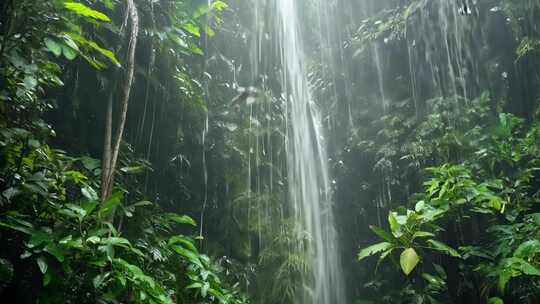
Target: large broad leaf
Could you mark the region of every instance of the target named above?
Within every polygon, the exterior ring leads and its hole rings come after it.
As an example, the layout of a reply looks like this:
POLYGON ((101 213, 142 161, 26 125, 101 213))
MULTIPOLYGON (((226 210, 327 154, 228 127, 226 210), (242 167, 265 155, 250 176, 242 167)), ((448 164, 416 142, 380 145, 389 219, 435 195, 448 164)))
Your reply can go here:
POLYGON ((183 25, 183 29, 184 29, 196 37, 200 37, 200 28, 196 25, 192 23, 188 23, 183 25))
POLYGON ((427 241, 427 242, 433 246, 430 248, 444 253, 454 257, 461 257, 461 256, 456 250, 441 242, 431 239, 427 241))
POLYGON ((408 248, 404 250, 400 256, 400 264, 403 271, 406 275, 408 275, 412 272, 419 262, 420 258, 416 252, 413 248, 408 248))
POLYGON ((534 276, 540 276, 540 270, 528 262, 520 258, 514 257, 502 259, 499 266, 501 270, 499 277, 498 283, 498 287, 501 292, 504 292, 506 285, 511 278, 518 277, 523 275, 534 276))
POLYGON ((376 226, 371 225, 370 228, 372 231, 384 240, 388 242, 392 242, 396 240, 395 239, 392 234, 376 226))
POLYGON ((109 22, 111 21, 109 17, 103 13, 95 10, 81 3, 73 2, 65 2, 64 5, 65 8, 74 12, 79 15, 92 18, 96 20, 102 21, 109 22))
MULTIPOLYGON (((65 34, 74 41, 76 41, 80 46, 88 48, 95 51, 99 53, 108 59, 114 64, 117 66, 120 66, 120 63, 113 52, 98 45, 96 42, 89 40, 82 36, 78 34, 74 33, 67 33, 65 34)), ((81 53, 87 60, 91 58, 88 57, 81 53)))
POLYGON ((86 187, 81 188, 81 194, 88 199, 94 201, 98 200, 98 195, 96 191, 91 187, 90 186, 86 186, 86 187))
POLYGON ((60 263, 64 262, 66 252, 60 247, 52 243, 49 243, 44 249, 44 251, 50 254, 56 258, 60 263))
POLYGON ((52 241, 52 235, 48 232, 37 230, 32 232, 30 239, 27 244, 28 249, 29 248, 34 248, 39 246, 45 243, 48 243, 52 241))
POLYGON ((382 243, 375 244, 361 250, 358 255, 358 260, 361 260, 367 257, 387 250, 395 246, 391 243, 387 242, 380 242, 382 243))
POLYGON ((120 192, 116 192, 111 195, 111 197, 104 202, 102 203, 101 208, 99 212, 101 217, 105 218, 112 214, 112 213, 121 202, 123 195, 124 194, 120 192))
POLYGON ((170 247, 176 252, 187 259, 189 262, 202 268, 204 267, 199 257, 199 254, 183 247, 178 245, 174 245, 170 247))
POLYGON ((537 254, 540 253, 540 241, 536 240, 530 240, 521 244, 515 251, 513 255, 515 257, 521 258, 525 258, 532 257, 537 254))
MULTIPOLYGON (((519 259, 514 265, 518 270, 527 275, 532 276, 540 276, 540 269, 537 268, 523 259, 519 259)), ((513 259, 517 259, 515 258, 510 258, 513 259)))
POLYGON ((107 237, 109 238, 104 238, 100 240, 101 244, 106 245, 118 246, 126 248, 130 247, 131 245, 130 241, 124 238, 120 237, 107 237))
POLYGON ((195 221, 190 217, 186 215, 181 215, 173 213, 168 213, 165 215, 167 219, 168 219, 179 224, 186 224, 190 225, 195 226, 197 225, 195 221))
POLYGON ((182 235, 177 235, 179 236, 174 236, 169 239, 168 243, 169 245, 180 244, 184 246, 186 248, 194 252, 198 252, 197 248, 196 247, 193 242, 193 240, 187 237, 182 235))

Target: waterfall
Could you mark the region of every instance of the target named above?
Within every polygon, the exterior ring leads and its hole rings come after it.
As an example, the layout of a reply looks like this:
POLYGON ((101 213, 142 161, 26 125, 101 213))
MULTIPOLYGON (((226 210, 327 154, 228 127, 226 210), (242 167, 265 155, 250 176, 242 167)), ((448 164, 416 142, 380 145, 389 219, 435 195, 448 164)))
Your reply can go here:
POLYGON ((277 0, 277 20, 279 43, 279 50, 282 66, 281 82, 287 102, 287 113, 288 121, 286 141, 289 190, 292 207, 296 221, 299 227, 311 237, 308 244, 299 243, 299 249, 306 253, 311 274, 303 279, 304 289, 301 296, 301 302, 307 304, 342 304, 346 302, 339 255, 337 236, 332 208, 332 197, 327 163, 328 159, 321 115, 312 98, 306 70, 307 59, 304 48, 298 14, 297 1, 287 0, 277 0))

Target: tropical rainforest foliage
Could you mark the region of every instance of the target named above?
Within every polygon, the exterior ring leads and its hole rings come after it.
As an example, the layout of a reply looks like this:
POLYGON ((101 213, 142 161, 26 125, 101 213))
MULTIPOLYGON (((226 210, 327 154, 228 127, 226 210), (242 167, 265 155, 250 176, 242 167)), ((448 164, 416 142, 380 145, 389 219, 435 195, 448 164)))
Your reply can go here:
MULTIPOLYGON (((162 149, 178 153, 177 160, 170 160, 180 171, 186 158, 180 154, 184 140, 193 140, 188 128, 181 135, 180 116, 204 117, 201 88, 194 76, 200 68, 196 58, 201 55, 200 40, 201 32, 212 33, 212 25, 219 23, 219 12, 227 6, 224 2, 216 2, 209 6, 187 1, 136 2, 130 1, 7 1, 2 4, 0 59, 2 77, 1 98, 1 216, 0 220, 2 244, 1 268, 2 298, 26 303, 247 303, 240 290, 241 279, 230 272, 227 258, 211 259, 200 251, 195 221, 190 216, 178 214, 169 201, 158 206, 153 174, 164 165, 151 161, 161 136, 175 135, 162 149), (124 132, 127 99, 131 96, 131 110, 144 134, 133 127, 124 132), (103 157, 110 153, 111 165, 102 164, 100 150, 106 145, 103 157), (172 117, 158 123, 157 113, 168 113, 172 117), (163 131, 152 140, 154 128, 168 129, 163 131), (108 179, 115 182, 108 190, 102 189, 108 179), (111 100, 123 100, 113 107, 111 100), (121 143, 121 138, 133 138, 121 143)), ((176 186, 189 183, 175 173, 176 186)), ((188 195, 179 187, 176 196, 188 195)))
MULTIPOLYGON (((297 244, 309 243, 312 237, 297 225, 289 203, 286 153, 287 137, 287 102, 280 79, 280 54, 258 59, 260 51, 276 46, 260 24, 273 17, 271 1, 133 0, 5 0, 0 3, 0 302, 26 303, 245 303, 280 304, 295 303, 310 266, 297 244), (255 95, 243 100, 242 94, 253 91, 255 95)), ((305 39, 313 98, 324 115, 341 258, 350 303, 538 303, 540 299, 540 39, 540 2, 533 0, 329 0, 324 22, 316 0, 301 2, 303 27, 311 29, 305 39)))

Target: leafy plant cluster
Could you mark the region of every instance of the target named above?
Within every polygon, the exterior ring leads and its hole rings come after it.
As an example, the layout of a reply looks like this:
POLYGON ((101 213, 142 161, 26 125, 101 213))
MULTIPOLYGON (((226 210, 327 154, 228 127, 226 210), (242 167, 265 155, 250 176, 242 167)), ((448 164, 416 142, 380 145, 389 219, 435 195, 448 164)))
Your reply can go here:
MULTIPOLYGON (((122 31, 115 15, 124 8, 121 1, 6 1, 1 5, 0 34, 0 118, 0 234, 2 253, 0 257, 0 299, 17 299, 22 303, 245 303, 249 300, 242 292, 238 277, 228 271, 230 265, 210 258, 199 250, 202 237, 194 237, 195 220, 188 216, 166 211, 159 206, 146 200, 149 195, 143 189, 139 176, 152 172, 152 164, 134 151, 138 142, 123 144, 117 182, 111 196, 104 201, 99 197, 101 168, 100 160, 87 156, 77 156, 54 147, 54 142, 66 140, 66 134, 55 132, 56 126, 63 127, 63 122, 50 117, 50 113, 65 107, 63 93, 73 90, 70 107, 77 117, 84 115, 79 106, 78 76, 109 83, 110 69, 123 69, 120 50, 108 41, 122 31), (76 81, 65 83, 66 75, 76 75, 76 81)), ((227 7, 222 1, 215 1, 211 7, 180 1, 162 2, 163 8, 173 8, 162 23, 173 22, 179 27, 157 32, 156 20, 144 23, 143 30, 150 37, 160 36, 161 44, 150 44, 154 49, 166 48, 168 40, 181 45, 182 56, 194 56, 203 53, 193 38, 201 35, 200 19, 209 15, 205 31, 212 35, 212 27, 219 26, 220 20, 216 12, 227 7)), ((190 86, 196 82, 186 70, 175 70, 171 78, 178 76, 178 91, 198 104, 201 99, 190 86)), ((181 55, 174 54, 167 59, 183 64, 181 55)), ((94 151, 83 146, 76 150, 85 155, 94 151)), ((103 85, 112 95, 115 88, 103 85)), ((143 12, 148 3, 140 1, 143 12)))
MULTIPOLYGON (((158 207, 146 200, 127 205, 122 191, 117 191, 106 202, 100 202, 96 192, 100 161, 88 157, 73 158, 31 138, 31 134, 20 129, 4 129, 2 133, 2 149, 4 172, 12 168, 18 169, 7 176, 11 178, 10 187, 2 191, 2 234, 11 258, 22 259, 25 269, 31 269, 33 275, 42 276, 41 300, 45 303, 67 302, 110 303, 126 301, 137 303, 173 303, 174 299, 181 298, 187 300, 199 298, 201 302, 242 303, 236 291, 224 289, 219 268, 206 256, 199 252, 192 237, 175 233, 177 225, 197 225, 190 217, 160 211, 158 207), (27 148, 22 147, 32 141, 35 146, 27 148)), ((9 274, 3 284, 8 283, 17 276, 18 267, 13 267, 11 259, 4 259, 3 271, 9 274)))
MULTIPOLYGON (((438 165, 428 169, 423 187, 425 191, 411 196, 411 207, 403 206, 390 211, 387 222, 390 232, 375 226, 370 227, 384 241, 361 250, 358 257, 362 259, 378 253, 380 262, 390 257, 407 277, 400 294, 403 303, 414 302, 438 303, 451 300, 447 284, 459 284, 459 296, 470 294, 477 301, 500 303, 504 300, 515 299, 528 303, 536 301, 539 266, 534 257, 538 252, 534 247, 539 238, 536 225, 538 194, 538 125, 526 123, 521 119, 509 114, 500 114, 498 119, 472 129, 465 124, 458 124, 450 130, 445 130, 446 136, 437 136, 427 143, 421 126, 417 130, 417 139, 423 147, 443 148, 432 163, 438 165), (458 160, 453 157, 456 153, 445 153, 455 145, 461 147, 458 160), (458 282, 448 280, 448 272, 454 272, 458 282)), ((423 125, 430 125, 429 130, 435 132, 440 129, 428 119, 423 125)), ((434 115, 443 115, 439 121, 444 121, 450 117, 437 110, 434 115)), ((434 159, 430 153, 418 158, 426 160, 434 159)))

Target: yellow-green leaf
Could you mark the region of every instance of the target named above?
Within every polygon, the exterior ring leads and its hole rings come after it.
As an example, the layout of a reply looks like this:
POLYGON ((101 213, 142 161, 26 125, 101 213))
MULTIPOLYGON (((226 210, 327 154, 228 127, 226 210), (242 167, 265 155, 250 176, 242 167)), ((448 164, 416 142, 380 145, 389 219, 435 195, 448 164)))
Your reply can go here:
POLYGON ((77 14, 85 17, 89 17, 100 21, 110 22, 111 21, 109 17, 103 13, 95 10, 81 3, 73 2, 65 2, 64 5, 65 8, 72 11, 77 14))
POLYGON ((489 299, 488 298, 487 304, 504 304, 504 301, 498 297, 493 297, 489 299))
POLYGON ((400 264, 403 271, 406 275, 408 275, 412 272, 419 262, 420 258, 416 252, 413 248, 408 248, 404 250, 400 256, 400 264))

